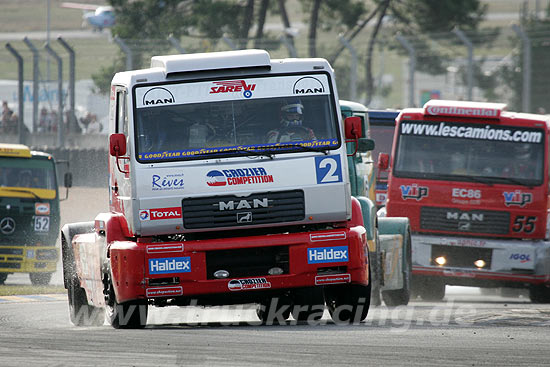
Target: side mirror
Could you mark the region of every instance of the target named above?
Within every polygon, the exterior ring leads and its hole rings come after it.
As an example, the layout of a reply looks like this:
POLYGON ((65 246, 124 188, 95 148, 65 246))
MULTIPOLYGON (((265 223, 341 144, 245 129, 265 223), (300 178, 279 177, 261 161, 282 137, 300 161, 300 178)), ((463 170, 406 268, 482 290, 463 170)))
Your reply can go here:
POLYGON ((358 140, 358 144, 357 151, 359 152, 363 152, 372 151, 375 147, 375 141, 371 139, 365 138, 361 138, 359 139, 358 140))
POLYGON ((71 172, 66 172, 64 176, 64 185, 66 188, 70 188, 72 187, 72 183, 73 179, 72 174, 71 172))
POLYGON ((116 157, 120 157, 125 155, 126 153, 126 138, 124 134, 119 133, 115 133, 110 135, 109 139, 110 155, 116 157))
POLYGON ((387 170, 389 167, 389 154, 387 153, 381 153, 383 152, 379 153, 377 165, 380 170, 387 170))
POLYGON ((358 139, 362 137, 362 129, 361 118, 356 116, 350 116, 352 117, 348 117, 344 120, 345 132, 346 139, 353 140, 358 139))

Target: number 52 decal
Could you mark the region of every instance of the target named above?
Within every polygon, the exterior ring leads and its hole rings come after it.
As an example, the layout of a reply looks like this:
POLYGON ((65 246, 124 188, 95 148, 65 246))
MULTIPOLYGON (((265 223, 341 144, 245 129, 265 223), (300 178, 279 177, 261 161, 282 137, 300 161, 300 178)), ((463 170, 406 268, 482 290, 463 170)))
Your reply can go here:
POLYGON ((328 155, 330 156, 315 157, 315 163, 317 184, 322 184, 331 183, 342 182, 342 171, 340 157, 339 155, 328 155))

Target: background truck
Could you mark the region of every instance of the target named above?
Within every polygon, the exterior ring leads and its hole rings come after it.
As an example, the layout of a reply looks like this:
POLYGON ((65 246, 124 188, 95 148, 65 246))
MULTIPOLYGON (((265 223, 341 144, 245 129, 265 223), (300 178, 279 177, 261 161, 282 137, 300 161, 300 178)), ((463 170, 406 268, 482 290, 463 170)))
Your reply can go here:
MULTIPOLYGON (((550 117, 540 115, 508 112, 504 104, 435 100, 430 100, 421 108, 409 108, 402 111, 397 120, 396 133, 390 167, 388 200, 386 206, 388 216, 407 215, 411 222, 413 249, 413 291, 428 300, 438 300, 444 297, 446 284, 485 287, 528 288, 532 302, 550 302, 550 238, 549 205, 548 136, 550 117)), ((388 168, 389 156, 381 156, 379 166, 388 168)))
POLYGON ((99 213, 93 222, 67 224, 62 229, 64 282, 68 292, 70 316, 75 325, 102 325, 104 310, 110 323, 114 328, 137 328, 146 326, 148 305, 162 306, 213 305, 257 303, 259 319, 265 323, 284 321, 291 314, 298 320, 319 320, 326 305, 334 321, 347 323, 365 320, 369 309, 371 286, 367 237, 360 200, 352 198, 345 141, 351 141, 360 153, 373 148, 373 140, 361 139, 361 120, 353 116, 342 122, 332 67, 324 59, 294 59, 272 60, 267 52, 259 50, 152 57, 150 69, 118 73, 113 77, 110 100, 110 150, 109 167, 110 213, 99 213))
MULTIPOLYGON (((59 256, 59 251, 56 245, 60 226, 59 197, 55 159, 49 154, 30 150, 28 146, 17 144, 0 144, 0 284, 4 283, 10 273, 29 273, 32 284, 37 285, 44 285, 49 283, 52 273, 56 271, 56 266, 59 256)), ((70 188, 72 180, 71 174, 67 172, 65 176, 65 187, 70 188)))
MULTIPOLYGON (((407 305, 410 297, 411 263, 411 246, 409 222, 407 217, 397 218, 381 217, 377 212, 377 176, 373 159, 373 154, 378 146, 378 139, 375 149, 348 156, 348 166, 352 195, 360 201, 363 212, 364 225, 367 230, 371 272, 373 276, 371 298, 371 304, 379 305, 381 302, 380 295, 387 306, 407 305)), ((364 135, 369 138, 379 137, 383 148, 392 148, 386 132, 389 121, 393 115, 392 129, 395 125, 395 118, 398 114, 393 111, 370 111, 362 104, 355 102, 340 100, 340 107, 343 118, 354 116, 361 118, 364 135)), ((347 148, 353 153, 353 144, 349 143, 347 148)))

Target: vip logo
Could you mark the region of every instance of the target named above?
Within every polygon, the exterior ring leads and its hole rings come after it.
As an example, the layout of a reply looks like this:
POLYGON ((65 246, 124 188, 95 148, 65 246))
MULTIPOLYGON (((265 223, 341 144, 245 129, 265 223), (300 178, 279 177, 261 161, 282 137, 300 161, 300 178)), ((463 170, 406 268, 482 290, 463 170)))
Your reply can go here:
POLYGON ((159 274, 180 273, 191 272, 190 263, 190 257, 180 257, 176 258, 165 258, 149 259, 149 274, 159 274))
POLYGON ((223 81, 215 82, 213 83, 219 86, 215 86, 211 87, 210 94, 219 93, 224 93, 243 92, 243 96, 246 98, 252 97, 252 92, 255 88, 257 84, 248 84, 243 80, 233 80, 231 81, 223 81))
POLYGON ((336 247, 312 248, 308 248, 307 251, 308 260, 308 264, 322 263, 343 262, 348 262, 348 246, 334 246, 336 247))
POLYGON ((429 188, 427 187, 418 186, 417 184, 414 184, 410 185, 401 185, 400 187, 403 200, 404 199, 413 199, 419 201, 424 197, 427 197, 429 193, 429 188))
POLYGON ((503 192, 504 199, 506 207, 507 206, 518 206, 522 207, 532 202, 532 193, 527 192, 523 192, 520 190, 516 190, 512 192, 503 192))

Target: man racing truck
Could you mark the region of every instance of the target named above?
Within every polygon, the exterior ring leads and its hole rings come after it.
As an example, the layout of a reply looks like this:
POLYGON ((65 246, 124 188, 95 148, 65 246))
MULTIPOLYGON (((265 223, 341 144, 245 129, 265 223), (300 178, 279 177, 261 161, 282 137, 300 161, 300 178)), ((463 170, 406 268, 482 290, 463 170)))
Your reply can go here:
POLYGON ((266 323, 283 321, 291 315, 297 320, 319 320, 326 305, 333 319, 339 322, 354 322, 366 319, 370 301, 369 253, 361 203, 351 195, 345 141, 352 141, 358 151, 373 149, 373 141, 361 138, 361 122, 356 116, 341 120, 333 71, 324 59, 294 59, 272 60, 267 52, 259 50, 214 53, 152 57, 150 69, 118 73, 113 77, 110 100, 109 175, 110 213, 99 213, 93 222, 67 224, 61 229, 65 286, 68 290, 71 321, 77 325, 103 324, 104 309, 111 325, 117 328, 133 328, 146 326, 148 306, 219 305, 241 303, 257 303, 259 319, 266 323))
MULTIPOLYGON (((56 162, 50 154, 30 150, 27 146, 19 144, 0 144, 0 285, 5 282, 9 274, 16 273, 29 273, 32 285, 47 285, 56 269, 56 265, 59 257, 58 250, 56 243, 59 233, 60 222, 59 199, 56 171, 56 162)), ((69 172, 65 176, 65 187, 71 187, 71 176, 69 172)))
MULTIPOLYGON (((402 111, 397 119, 396 132, 390 166, 388 200, 386 204, 388 216, 408 215, 411 223, 413 250, 413 291, 428 300, 439 300, 444 297, 446 285, 493 287, 528 288, 532 302, 550 302, 550 246, 548 144, 550 117, 523 113, 507 112, 505 104, 456 101, 431 100, 421 108, 409 108, 402 111)), ((388 168, 389 156, 381 156, 379 167, 388 168)))

